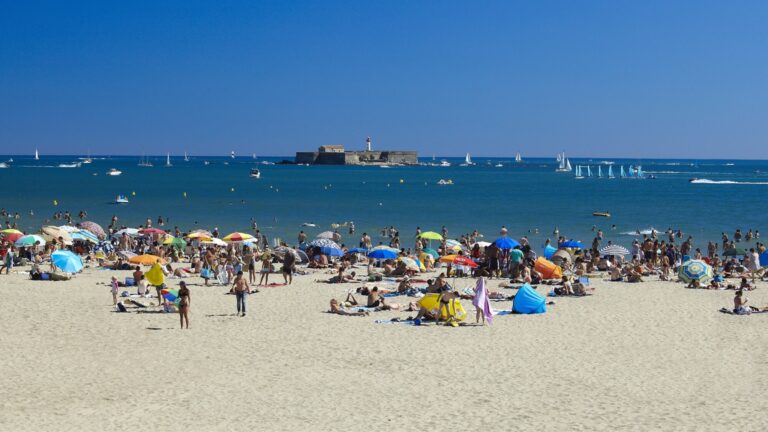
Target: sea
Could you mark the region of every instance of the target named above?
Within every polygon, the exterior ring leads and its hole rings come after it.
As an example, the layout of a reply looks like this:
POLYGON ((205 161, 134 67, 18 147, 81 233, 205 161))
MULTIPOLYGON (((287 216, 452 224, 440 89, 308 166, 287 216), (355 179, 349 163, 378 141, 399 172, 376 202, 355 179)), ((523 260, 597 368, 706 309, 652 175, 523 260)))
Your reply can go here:
MULTIPOLYGON (((451 167, 427 166, 306 166, 278 164, 292 157, 257 158, 245 157, 171 157, 171 166, 165 166, 166 156, 149 157, 154 167, 139 167, 140 156, 92 156, 93 162, 74 169, 58 166, 83 161, 74 156, 13 156, 0 156, 0 160, 14 159, 0 170, 0 207, 11 213, 19 212, 20 219, 5 218, 25 232, 34 232, 44 225, 65 223, 52 220, 53 213, 69 211, 77 221, 79 211, 87 212, 87 219, 107 226, 113 216, 118 216, 120 225, 136 227, 163 217, 166 229, 218 228, 222 235, 233 231, 252 232, 254 225, 272 241, 282 240, 295 245, 298 232, 303 229, 310 237, 338 226, 345 245, 356 245, 362 232, 367 232, 377 241, 386 241, 380 231, 392 225, 400 231, 404 247, 410 247, 417 227, 439 232, 444 225, 453 239, 477 229, 488 242, 498 237, 502 226, 515 238, 527 236, 533 245, 542 245, 547 238, 555 239, 554 230, 567 237, 590 244, 598 228, 604 232, 605 239, 629 247, 638 232, 678 230, 694 237, 694 245, 704 247, 707 241, 719 241, 723 232, 732 237, 735 229, 767 231, 768 161, 621 159, 571 159, 571 165, 590 166, 593 178, 577 179, 573 173, 558 173, 555 158, 530 158, 516 164, 513 158, 475 158, 472 166, 460 166, 464 158, 441 158, 451 163, 451 167), (605 179, 610 165, 618 178, 620 166, 640 165, 649 179, 605 179), (259 168, 262 178, 249 177, 250 169, 259 168), (129 204, 115 204, 117 195, 125 195, 129 204), (111 168, 123 171, 118 177, 106 175, 111 168), (609 218, 593 216, 593 212, 609 212, 609 218), (354 221, 356 233, 350 236, 348 226, 354 221), (439 180, 450 180, 452 184, 440 185, 439 180), (596 178, 599 166, 604 178, 596 178)), ((421 161, 432 164, 432 157, 421 161)))

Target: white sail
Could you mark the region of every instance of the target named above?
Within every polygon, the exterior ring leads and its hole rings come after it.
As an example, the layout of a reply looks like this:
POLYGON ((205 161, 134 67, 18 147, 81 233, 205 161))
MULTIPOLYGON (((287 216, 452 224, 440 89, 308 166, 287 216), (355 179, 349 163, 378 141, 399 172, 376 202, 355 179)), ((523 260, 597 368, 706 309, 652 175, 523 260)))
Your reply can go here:
POLYGON ((598 167, 598 178, 602 178, 602 172, 600 164, 598 167))
POLYGON ((233 151, 231 151, 230 157, 233 159, 235 159, 235 152, 233 151))
POLYGON ((621 178, 625 178, 626 176, 625 170, 623 165, 622 164, 620 172, 620 176, 621 178))
POLYGON ((610 165, 609 164, 608 173, 608 178, 615 178, 612 170, 612 166, 610 165))
POLYGON ((521 154, 518 152, 517 151, 515 158, 515 162, 519 163, 522 162, 521 154))
POLYGON ((556 160, 558 163, 562 163, 563 161, 563 154, 559 153, 558 152, 556 159, 556 160))
POLYGON ((189 162, 189 160, 186 150, 184 153, 184 160, 185 162, 189 162))
POLYGON ((35 160, 39 160, 39 154, 37 149, 35 149, 35 154, 34 158, 35 160))
POLYGON ((566 159, 565 168, 565 170, 570 171, 572 171, 572 167, 569 160, 570 159, 566 159))
POLYGON ((592 177, 592 175, 590 166, 587 166, 587 177, 592 177))
POLYGON ((465 159, 465 163, 469 165, 473 164, 471 157, 469 153, 466 153, 465 159))
POLYGON ((170 159, 170 157, 169 153, 167 153, 167 157, 166 166, 168 167, 172 166, 170 159))

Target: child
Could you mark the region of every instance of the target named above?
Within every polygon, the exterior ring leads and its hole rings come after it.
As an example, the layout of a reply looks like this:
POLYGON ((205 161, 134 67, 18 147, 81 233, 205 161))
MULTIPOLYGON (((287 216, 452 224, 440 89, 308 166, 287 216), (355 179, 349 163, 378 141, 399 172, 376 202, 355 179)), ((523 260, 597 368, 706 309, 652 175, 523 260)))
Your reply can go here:
POLYGON ((119 287, 117 277, 113 276, 112 275, 111 282, 111 290, 113 301, 113 306, 117 306, 118 290, 119 287))

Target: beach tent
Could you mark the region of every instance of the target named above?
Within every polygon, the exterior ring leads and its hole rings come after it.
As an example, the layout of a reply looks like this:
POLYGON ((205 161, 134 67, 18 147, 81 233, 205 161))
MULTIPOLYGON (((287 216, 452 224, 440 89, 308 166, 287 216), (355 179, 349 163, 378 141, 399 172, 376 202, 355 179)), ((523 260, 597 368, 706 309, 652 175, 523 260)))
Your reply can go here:
POLYGON ((768 251, 764 252, 759 256, 760 265, 763 267, 768 267, 768 251))
POLYGON ((529 285, 526 282, 518 291, 514 298, 512 308, 512 313, 525 314, 538 314, 546 312, 546 299, 529 285))
POLYGON ((544 279, 558 279, 562 278, 562 269, 558 266, 552 262, 540 256, 535 262, 535 270, 540 273, 544 279))
POLYGON ((564 249, 560 249, 555 252, 550 259, 554 263, 560 265, 564 262, 572 262, 572 256, 568 251, 564 249))
POLYGON ((544 254, 543 254, 546 259, 550 259, 557 250, 556 248, 551 245, 547 245, 544 249, 544 254))

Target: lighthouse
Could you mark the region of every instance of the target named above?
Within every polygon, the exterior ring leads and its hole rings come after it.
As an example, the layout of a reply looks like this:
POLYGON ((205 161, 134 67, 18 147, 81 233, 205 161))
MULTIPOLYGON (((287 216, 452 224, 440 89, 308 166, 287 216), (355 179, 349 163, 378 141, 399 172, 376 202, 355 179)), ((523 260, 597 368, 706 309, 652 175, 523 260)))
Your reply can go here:
POLYGON ((370 136, 368 136, 366 140, 366 151, 371 152, 372 150, 372 141, 370 136))

